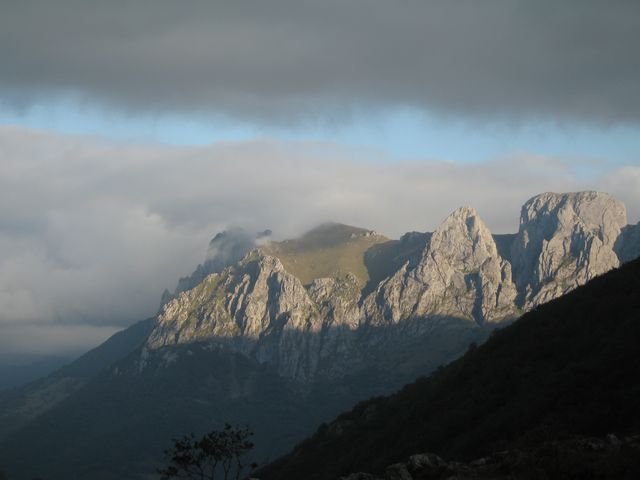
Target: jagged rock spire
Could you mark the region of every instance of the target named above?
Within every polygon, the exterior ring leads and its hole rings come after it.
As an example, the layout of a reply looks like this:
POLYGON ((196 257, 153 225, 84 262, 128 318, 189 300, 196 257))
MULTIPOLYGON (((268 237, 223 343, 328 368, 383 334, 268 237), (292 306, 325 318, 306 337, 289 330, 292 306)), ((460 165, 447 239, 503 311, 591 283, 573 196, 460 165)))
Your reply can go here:
POLYGON ((479 324, 487 322, 498 321, 515 314, 513 304, 516 294, 515 287, 512 282, 510 264, 499 255, 491 233, 474 209, 470 207, 461 207, 447 217, 434 233, 421 261, 410 277, 423 284, 424 288, 417 300, 415 313, 421 316, 442 315, 472 320, 479 324))

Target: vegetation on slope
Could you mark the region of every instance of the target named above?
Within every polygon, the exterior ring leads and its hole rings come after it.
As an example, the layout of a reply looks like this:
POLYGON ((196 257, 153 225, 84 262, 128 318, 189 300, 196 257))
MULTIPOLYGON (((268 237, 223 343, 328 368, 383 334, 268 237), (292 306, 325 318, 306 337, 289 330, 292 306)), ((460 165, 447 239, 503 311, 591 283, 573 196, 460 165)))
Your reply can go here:
POLYGON ((304 285, 308 285, 315 279, 328 277, 339 278, 351 273, 355 275, 362 289, 362 294, 366 295, 375 289, 379 282, 393 274, 407 261, 414 261, 419 257, 430 237, 429 233, 410 232, 398 240, 392 240, 371 230, 335 223, 325 223, 311 230, 299 238, 277 242, 272 242, 260 247, 265 253, 279 258, 286 270, 300 279, 304 285))
POLYGON ((370 280, 370 274, 365 261, 365 253, 373 246, 390 241, 386 237, 365 229, 334 223, 326 223, 308 232, 299 238, 280 242, 273 242, 261 247, 265 253, 279 258, 286 270, 300 279, 304 285, 310 284, 314 279, 329 277, 338 278, 350 273, 354 274, 363 286, 370 280))
POLYGON ((553 438, 571 434, 602 436, 611 432, 621 435, 640 432, 640 261, 636 260, 526 314, 512 325, 497 332, 481 347, 470 349, 465 356, 427 378, 420 379, 393 396, 376 398, 363 402, 328 425, 322 425, 313 436, 299 445, 291 454, 263 469, 260 479, 331 479, 355 471, 380 472, 387 466, 414 453, 432 451, 446 458, 471 459, 505 447, 514 441, 542 428, 553 438))

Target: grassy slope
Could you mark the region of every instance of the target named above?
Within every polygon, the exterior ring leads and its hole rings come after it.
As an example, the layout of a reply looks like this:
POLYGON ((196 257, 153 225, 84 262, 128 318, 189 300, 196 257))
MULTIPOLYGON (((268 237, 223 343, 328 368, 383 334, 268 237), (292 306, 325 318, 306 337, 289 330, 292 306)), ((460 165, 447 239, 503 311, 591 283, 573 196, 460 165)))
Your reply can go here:
POLYGON ((640 432, 640 259, 593 280, 586 285, 525 315, 511 326, 497 332, 484 344, 430 377, 418 380, 391 397, 382 397, 363 402, 328 426, 323 426, 291 454, 268 467, 261 474, 262 479, 332 479, 352 471, 380 471, 386 466, 414 453, 433 450, 447 458, 469 459, 503 448, 522 435, 544 425, 554 435, 568 434, 603 435, 610 432, 620 434, 640 432))
POLYGON ((378 283, 394 273, 408 260, 421 255, 430 234, 418 234, 413 238, 407 238, 400 240, 391 240, 382 235, 361 228, 335 223, 326 223, 308 232, 298 239, 286 240, 282 242, 273 242, 261 247, 265 253, 279 258, 287 271, 299 278, 304 285, 310 284, 314 279, 328 277, 338 278, 350 273, 354 274, 361 285, 363 296, 374 290, 378 283))
POLYGON ((281 242, 273 242, 261 247, 265 253, 278 257, 284 265, 285 269, 300 279, 303 284, 308 285, 316 278, 331 277, 338 278, 350 273, 355 274, 362 286, 368 283, 371 277, 365 261, 365 254, 371 247, 390 241, 385 237, 378 234, 368 234, 368 230, 341 224, 329 223, 320 226, 308 232, 298 239, 288 240, 281 242))

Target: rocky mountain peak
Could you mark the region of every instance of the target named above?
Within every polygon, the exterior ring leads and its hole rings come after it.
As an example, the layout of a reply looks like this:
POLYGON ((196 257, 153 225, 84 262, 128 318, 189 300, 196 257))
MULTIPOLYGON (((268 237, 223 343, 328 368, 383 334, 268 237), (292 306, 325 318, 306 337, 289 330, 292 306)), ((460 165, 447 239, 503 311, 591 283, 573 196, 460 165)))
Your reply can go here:
POLYGON ((514 314, 513 302, 517 293, 511 278, 511 265, 499 256, 494 239, 475 209, 468 207, 461 207, 448 216, 433 234, 431 240, 413 277, 423 283, 426 288, 418 303, 418 311, 429 312, 436 304, 441 310, 443 305, 447 305, 445 309, 449 315, 472 320, 479 324, 501 320, 514 314))
POLYGON ((625 205, 606 193, 589 191, 563 194, 545 193, 531 198, 522 207, 519 231, 512 248, 512 256, 516 285, 524 292, 522 301, 525 305, 532 306, 556 297, 600 274, 619 266, 619 261, 613 247, 627 221, 625 205))
POLYGON ((474 208, 466 206, 457 209, 447 217, 432 235, 428 252, 432 255, 436 254, 447 257, 451 261, 467 264, 470 268, 481 263, 488 257, 497 257, 497 249, 491 233, 474 208))
MULTIPOLYGON (((376 292, 365 301, 365 311, 378 323, 398 323, 403 320, 437 318, 453 318, 479 325, 489 322, 496 322, 514 316, 516 312, 515 304, 516 290, 511 278, 511 265, 499 255, 493 237, 475 209, 468 207, 461 207, 450 214, 430 237, 423 250, 420 260, 414 268, 408 262, 394 275, 380 284, 376 292)), ((429 322, 414 320, 413 327, 418 330, 429 328, 429 322)))
POLYGON ((533 197, 524 204, 522 208, 520 222, 520 231, 534 226, 548 234, 563 230, 570 230, 578 227, 595 235, 606 245, 612 245, 620 234, 620 230, 627 225, 626 209, 623 203, 617 200, 608 193, 592 191, 559 194, 548 192, 533 197))

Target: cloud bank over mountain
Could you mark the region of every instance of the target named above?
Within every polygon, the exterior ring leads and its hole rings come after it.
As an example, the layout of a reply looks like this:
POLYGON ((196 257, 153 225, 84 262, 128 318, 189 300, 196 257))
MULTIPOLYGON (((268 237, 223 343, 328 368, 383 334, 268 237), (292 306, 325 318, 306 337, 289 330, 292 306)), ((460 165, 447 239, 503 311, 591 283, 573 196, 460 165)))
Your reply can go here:
POLYGON ((286 123, 303 119, 334 120, 373 110, 409 106, 421 110, 468 117, 534 120, 547 119, 603 125, 640 122, 640 70, 636 60, 640 34, 640 3, 632 1, 507 1, 463 2, 408 0, 393 2, 364 0, 311 2, 288 0, 261 2, 242 0, 231 2, 196 0, 186 4, 169 0, 115 1, 99 4, 73 0, 5 0, 0 21, 0 96, 6 105, 29 106, 55 95, 71 95, 128 111, 154 113, 160 112, 219 113, 250 121, 286 123))
POLYGON ((327 219, 362 226, 396 237, 408 230, 432 230, 456 207, 473 204, 493 232, 516 232, 520 206, 531 196, 546 190, 571 191, 594 188, 607 191, 628 204, 630 222, 638 222, 640 199, 640 167, 628 165, 587 178, 574 163, 525 154, 481 164, 459 164, 435 161, 395 162, 389 158, 367 161, 374 152, 315 143, 259 141, 215 144, 207 147, 169 147, 110 143, 100 139, 58 135, 17 128, 0 128, 0 348, 5 351, 56 352, 87 348, 122 326, 154 314, 163 288, 173 288, 178 277, 189 273, 204 258, 208 241, 215 233, 235 224, 257 232, 271 227, 276 238, 291 237, 327 219))

